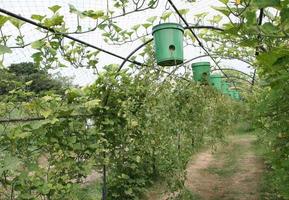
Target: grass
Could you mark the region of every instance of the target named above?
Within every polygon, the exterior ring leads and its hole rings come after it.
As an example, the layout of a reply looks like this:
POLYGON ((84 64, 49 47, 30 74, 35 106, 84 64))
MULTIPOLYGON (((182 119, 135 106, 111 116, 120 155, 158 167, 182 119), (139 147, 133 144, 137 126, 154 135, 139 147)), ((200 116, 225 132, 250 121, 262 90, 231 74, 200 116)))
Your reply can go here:
MULTIPOLYGON (((269 200, 267 199, 281 200, 274 188, 275 188, 274 183, 274 176, 275 176, 272 170, 270 170, 269 166, 265 166, 265 168, 262 175, 260 187, 260 200, 269 200)), ((258 140, 256 140, 252 146, 252 149, 259 158, 260 156, 265 163, 266 157, 267 152, 268 154, 268 149, 266 149, 264 144, 262 144, 262 142, 258 140)), ((255 130, 248 128, 245 123, 245 125, 241 126, 239 130, 240 130, 241 134, 244 134, 249 133, 252 135, 258 135, 258 131, 261 131, 259 130, 255 130)))
POLYGON ((84 187, 79 191, 78 191, 77 195, 77 199, 82 200, 101 200, 101 184, 98 182, 96 181, 84 187))
MULTIPOLYGON (((280 197, 275 189, 276 185, 274 185, 275 180, 275 176, 273 171, 268 167, 270 166, 266 166, 265 170, 264 170, 261 182, 260 189, 260 200, 265 200, 270 199, 279 200, 284 199, 280 198, 280 197)), ((256 154, 257 155, 261 157, 265 160, 266 154, 268 150, 267 151, 265 147, 261 142, 257 141, 256 142, 254 146, 254 150, 256 154)))
POLYGON ((208 172, 208 173, 215 174, 221 177, 226 178, 232 176, 238 170, 237 161, 244 153, 244 149, 238 144, 231 144, 233 145, 228 148, 229 151, 222 150, 218 152, 217 153, 215 156, 217 160, 220 160, 224 159, 224 163, 220 166, 210 166, 204 170, 208 172), (225 157, 225 158, 222 157, 226 156, 225 157))
POLYGON ((186 189, 184 189, 184 190, 180 192, 180 194, 173 200, 201 200, 201 198, 197 195, 186 189))

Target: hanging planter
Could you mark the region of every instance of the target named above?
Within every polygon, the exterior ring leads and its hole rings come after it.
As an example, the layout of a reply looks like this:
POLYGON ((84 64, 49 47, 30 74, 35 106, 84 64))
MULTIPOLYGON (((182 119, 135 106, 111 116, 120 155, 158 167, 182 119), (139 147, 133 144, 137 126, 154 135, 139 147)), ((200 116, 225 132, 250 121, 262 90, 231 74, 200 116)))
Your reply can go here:
POLYGON ((210 84, 215 88, 218 90, 222 90, 222 76, 219 74, 214 74, 210 76, 210 84))
POLYGON ((235 98, 236 100, 240 100, 241 98, 240 97, 240 93, 237 91, 235 91, 235 98))
POLYGON ((231 98, 234 98, 234 91, 233 90, 229 90, 229 92, 228 93, 231 98))
POLYGON ((229 83, 224 81, 223 83, 222 81, 222 93, 228 95, 229 93, 229 83))
POLYGON ((233 98, 237 100, 240 100, 240 96, 238 91, 236 90, 232 90, 233 98))
POLYGON ((208 62, 197 62, 199 63, 194 63, 192 64, 193 76, 194 80, 200 82, 207 82, 209 80, 210 72, 210 63, 208 62))
POLYGON ((179 24, 175 23, 164 23, 153 27, 153 31, 154 43, 155 50, 157 62, 158 65, 163 66, 172 66, 177 65, 183 63, 183 37, 184 31, 183 27, 179 24))

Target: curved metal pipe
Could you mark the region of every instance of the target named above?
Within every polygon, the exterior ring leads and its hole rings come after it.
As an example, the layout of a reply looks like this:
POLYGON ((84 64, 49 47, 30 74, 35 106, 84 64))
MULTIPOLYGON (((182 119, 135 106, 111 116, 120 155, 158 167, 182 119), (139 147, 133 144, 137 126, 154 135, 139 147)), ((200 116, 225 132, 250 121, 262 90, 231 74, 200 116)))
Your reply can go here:
POLYGON ((221 31, 224 31, 224 29, 212 26, 203 26, 205 25, 201 26, 196 26, 193 25, 185 27, 185 29, 209 29, 221 31))
MULTIPOLYGON (((134 50, 124 59, 117 72, 117 73, 122 69, 126 62, 128 62, 131 56, 132 56, 139 50, 148 44, 153 41, 153 38, 150 39, 144 43, 139 46, 134 50)), ((141 66, 147 66, 143 64, 142 64, 141 66)))
POLYGON ((236 89, 239 91, 245 91, 250 92, 252 91, 248 88, 247 88, 236 86, 235 90, 236 89))
MULTIPOLYGON (((84 45, 92 48, 97 50, 115 57, 120 59, 124 60, 125 58, 108 50, 103 49, 97 46, 93 45, 89 43, 76 38, 64 33, 60 33, 60 32, 52 28, 47 27, 41 24, 34 22, 34 21, 16 14, 2 8, 0 8, 0 12, 12 17, 20 20, 48 31, 58 35, 60 35, 63 37, 84 45)), ((142 65, 142 63, 135 61, 128 60, 128 61, 137 65, 142 65)))
MULTIPOLYGON (((250 84, 251 86, 252 84, 253 83, 248 80, 247 79, 235 76, 229 76, 227 77, 232 78, 244 81, 250 84)), ((228 78, 226 77, 221 77, 224 78, 228 78)))
MULTIPOLYGON (((253 76, 250 75, 242 71, 236 69, 230 68, 222 68, 222 70, 230 70, 238 72, 243 74, 244 75, 245 75, 253 79, 253 76)), ((211 70, 214 71, 219 71, 219 69, 214 69, 216 70, 211 70)))

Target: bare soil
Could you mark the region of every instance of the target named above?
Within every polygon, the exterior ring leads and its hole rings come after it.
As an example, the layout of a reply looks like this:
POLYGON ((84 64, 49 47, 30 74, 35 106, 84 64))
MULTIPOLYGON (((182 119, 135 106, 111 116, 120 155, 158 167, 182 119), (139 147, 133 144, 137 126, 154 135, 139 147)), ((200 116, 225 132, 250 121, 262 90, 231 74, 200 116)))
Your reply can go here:
POLYGON ((213 153, 208 150, 197 155, 189 164, 187 170, 187 176, 186 187, 203 200, 258 200, 259 198, 259 188, 261 176, 263 169, 263 163, 261 158, 257 157, 252 148, 253 142, 257 139, 253 136, 234 136, 230 138, 229 145, 224 146, 213 153))

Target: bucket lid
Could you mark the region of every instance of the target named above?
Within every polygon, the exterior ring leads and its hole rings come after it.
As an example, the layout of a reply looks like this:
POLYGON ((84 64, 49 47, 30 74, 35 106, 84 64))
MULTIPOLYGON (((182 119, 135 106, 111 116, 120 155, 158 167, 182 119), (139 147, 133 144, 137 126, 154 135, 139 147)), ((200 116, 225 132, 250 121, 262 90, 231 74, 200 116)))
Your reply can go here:
POLYGON ((184 28, 182 27, 183 26, 177 23, 161 23, 163 24, 159 24, 153 27, 152 32, 153 30, 153 34, 157 31, 164 29, 177 29, 182 31, 183 32, 184 32, 184 28))
POLYGON ((210 62, 196 62, 198 63, 194 63, 193 62, 192 67, 207 66, 210 66, 210 62))

